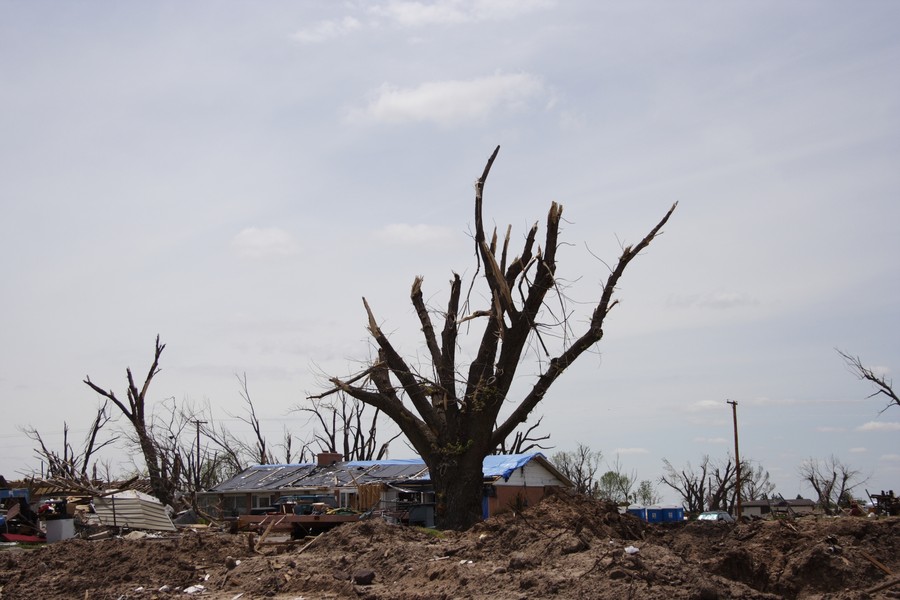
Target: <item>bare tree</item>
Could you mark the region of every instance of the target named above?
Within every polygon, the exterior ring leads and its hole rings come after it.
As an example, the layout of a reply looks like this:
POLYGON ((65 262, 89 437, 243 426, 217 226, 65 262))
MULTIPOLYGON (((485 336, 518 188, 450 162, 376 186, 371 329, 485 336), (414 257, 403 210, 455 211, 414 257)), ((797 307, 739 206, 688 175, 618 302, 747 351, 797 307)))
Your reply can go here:
POLYGON ((318 451, 341 454, 345 460, 380 460, 386 457, 390 444, 403 434, 397 433, 381 444, 378 443, 378 425, 381 411, 376 407, 371 415, 366 414, 367 404, 340 391, 333 399, 312 398, 310 404, 297 406, 294 410, 310 414, 315 426, 312 434, 314 442, 318 447, 318 451))
POLYGON ((97 463, 96 455, 104 448, 118 441, 118 436, 113 436, 101 441, 99 437, 102 429, 110 422, 111 418, 107 411, 107 402, 104 401, 98 409, 93 422, 82 444, 80 450, 76 451, 69 439, 69 428, 67 423, 63 422, 63 435, 61 452, 48 447, 37 428, 31 427, 20 429, 24 434, 38 444, 35 452, 37 456, 47 467, 44 480, 64 487, 83 486, 92 486, 90 470, 96 471, 97 463))
POLYGON ((240 386, 240 394, 245 403, 246 416, 239 416, 235 417, 251 427, 255 437, 255 443, 253 460, 256 464, 263 465, 276 462, 269 448, 267 446, 267 442, 262 432, 262 428, 249 392, 246 373, 242 375, 236 375, 240 386))
POLYGON ((730 454, 723 463, 708 462, 709 478, 708 496, 706 502, 709 510, 723 510, 730 513, 734 513, 736 502, 736 464, 732 456, 730 454))
POLYGON ((499 247, 496 228, 490 238, 485 233, 482 211, 484 186, 500 147, 493 152, 475 186, 475 247, 478 264, 475 276, 486 284, 490 294, 482 308, 468 311, 470 297, 462 303, 462 279, 455 273, 451 281, 449 301, 444 311, 431 311, 424 302, 421 277, 415 278, 410 295, 428 351, 431 369, 417 369, 403 358, 382 330, 368 302, 363 298, 370 333, 378 355, 364 370, 352 376, 330 378, 334 387, 315 397, 321 398, 340 390, 386 413, 399 427, 428 466, 436 494, 436 521, 444 529, 466 529, 481 519, 483 459, 524 422, 567 368, 602 339, 605 319, 617 302, 612 298, 627 266, 659 233, 675 209, 675 204, 638 244, 626 247, 611 270, 581 333, 575 333, 556 270, 562 207, 552 202, 547 218, 544 245, 535 248, 538 225, 534 225, 526 236, 521 254, 514 258, 510 249, 511 227, 499 247), (480 343, 467 369, 457 363, 460 323, 484 322, 480 343), (538 373, 519 401, 508 397, 526 349, 535 352, 538 373), (550 309, 547 296, 553 290, 561 306, 558 314, 550 309), (444 320, 439 338, 432 320, 433 312, 444 320), (511 412, 500 421, 501 410, 511 406, 511 412), (549 343, 559 346, 550 351, 549 343))
POLYGON ((536 449, 545 450, 552 448, 552 446, 545 446, 540 443, 549 439, 551 434, 541 435, 536 434, 536 430, 540 427, 543 417, 540 417, 535 423, 524 429, 516 430, 513 438, 508 445, 506 439, 502 440, 492 453, 496 455, 502 455, 521 454, 529 452, 536 449))
POLYGON ((817 504, 828 514, 832 514, 840 507, 845 504, 853 489, 866 482, 861 476, 861 472, 843 463, 833 455, 824 461, 814 458, 810 458, 801 465, 799 472, 804 481, 810 484, 817 495, 817 504))
MULTIPOLYGON (((664 459, 664 475, 659 480, 680 494, 687 510, 691 512, 701 512, 705 510, 723 510, 730 513, 734 513, 737 501, 737 489, 736 464, 732 455, 728 454, 724 460, 718 461, 711 460, 708 455, 704 456, 696 470, 688 463, 686 467, 680 471, 674 468, 669 461, 664 459)), ((760 465, 755 466, 752 460, 741 460, 741 498, 746 500, 765 499, 776 487, 769 481, 769 473, 760 465)))
POLYGON ((244 441, 236 437, 231 430, 215 419, 206 419, 206 423, 201 426, 202 435, 217 449, 215 453, 217 458, 228 472, 237 473, 243 470, 251 464, 252 448, 244 441))
POLYGON ((741 460, 741 474, 742 500, 763 500, 769 498, 776 488, 775 484, 771 482, 769 472, 765 470, 761 464, 753 465, 752 461, 745 461, 741 460))
POLYGON ((860 379, 871 383, 876 390, 868 396, 869 398, 881 395, 887 396, 889 402, 881 412, 892 406, 900 406, 900 398, 892 387, 892 380, 887 379, 886 375, 880 375, 870 368, 864 365, 859 357, 848 354, 838 349, 835 349, 844 360, 851 371, 860 379))
POLYGON ((97 393, 113 402, 130 423, 136 438, 136 442, 140 449, 148 472, 152 493, 164 504, 172 504, 174 491, 169 478, 163 468, 157 445, 151 434, 149 416, 147 409, 147 394, 152 378, 160 372, 159 359, 166 345, 161 343, 157 334, 153 361, 141 389, 136 386, 130 367, 126 368, 127 382, 127 404, 119 399, 112 390, 106 390, 94 384, 88 376, 83 382, 97 393))
POLYGON ((682 498, 685 509, 689 512, 696 513, 701 512, 705 509, 707 498, 706 479, 710 461, 708 456, 704 456, 696 471, 689 462, 686 467, 679 472, 667 459, 663 459, 664 473, 660 478, 660 483, 664 484, 676 491, 682 498))
POLYGON ((574 492, 596 498, 599 497, 599 483, 597 479, 602 453, 598 451, 593 451, 587 445, 579 443, 574 451, 563 451, 555 453, 549 459, 560 472, 574 483, 574 492))

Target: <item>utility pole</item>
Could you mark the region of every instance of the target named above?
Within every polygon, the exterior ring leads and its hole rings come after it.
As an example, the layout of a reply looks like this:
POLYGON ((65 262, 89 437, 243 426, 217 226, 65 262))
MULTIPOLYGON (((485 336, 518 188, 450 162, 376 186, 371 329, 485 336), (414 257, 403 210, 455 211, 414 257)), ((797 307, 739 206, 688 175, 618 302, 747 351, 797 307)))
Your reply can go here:
POLYGON ((742 514, 741 491, 741 465, 739 455, 738 433, 737 414, 736 410, 738 402, 734 401, 728 400, 726 402, 732 406, 733 412, 734 434, 735 457, 736 465, 736 511, 737 513, 736 518, 740 521, 742 514))
POLYGON ((195 496, 199 492, 200 484, 200 425, 208 423, 205 421, 195 420, 192 420, 196 427, 196 453, 195 476, 195 496))

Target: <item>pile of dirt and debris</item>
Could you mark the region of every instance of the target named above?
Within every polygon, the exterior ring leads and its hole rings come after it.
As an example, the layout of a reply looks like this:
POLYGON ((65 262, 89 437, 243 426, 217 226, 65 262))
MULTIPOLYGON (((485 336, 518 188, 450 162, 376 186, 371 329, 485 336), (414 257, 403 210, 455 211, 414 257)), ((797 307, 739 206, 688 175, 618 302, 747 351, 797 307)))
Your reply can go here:
POLYGON ((209 598, 351 598, 420 600, 462 598, 522 599, 527 598, 760 599, 788 598, 825 599, 900 598, 900 517, 846 518, 808 517, 730 525, 697 522, 651 525, 602 503, 560 494, 522 512, 502 514, 463 533, 433 531, 397 526, 376 519, 345 525, 311 540, 256 543, 246 534, 187 532, 175 537, 91 541, 71 540, 34 550, 0 552, 0 598, 158 599, 188 594, 209 598))

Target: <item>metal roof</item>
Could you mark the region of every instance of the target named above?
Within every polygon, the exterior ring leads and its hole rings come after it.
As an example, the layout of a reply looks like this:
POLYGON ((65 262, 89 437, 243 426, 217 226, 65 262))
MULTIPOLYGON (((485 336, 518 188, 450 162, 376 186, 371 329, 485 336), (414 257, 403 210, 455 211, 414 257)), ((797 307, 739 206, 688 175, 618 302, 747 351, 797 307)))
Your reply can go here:
MULTIPOLYGON (((425 482, 430 480, 428 469, 421 459, 396 459, 380 461, 353 461, 336 463, 323 468, 313 464, 281 465, 262 465, 252 466, 233 478, 210 489, 208 493, 241 492, 268 492, 282 490, 312 489, 356 486, 377 482, 388 483, 425 482)), ((565 483, 569 481, 540 453, 509 455, 490 455, 484 458, 483 471, 485 479, 495 480, 499 478, 508 479, 514 471, 525 466, 528 462, 535 460, 565 483)))

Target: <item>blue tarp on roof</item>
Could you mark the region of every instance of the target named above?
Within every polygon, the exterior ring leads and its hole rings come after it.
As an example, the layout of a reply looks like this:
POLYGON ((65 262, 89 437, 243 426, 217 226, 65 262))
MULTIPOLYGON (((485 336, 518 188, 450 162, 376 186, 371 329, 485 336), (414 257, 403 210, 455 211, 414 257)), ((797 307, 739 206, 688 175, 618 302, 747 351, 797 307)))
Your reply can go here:
MULTIPOLYGON (((483 474, 485 478, 492 478, 501 477, 506 481, 518 469, 523 467, 530 461, 536 457, 546 458, 543 454, 539 453, 531 453, 507 455, 488 455, 483 462, 483 474)), ((348 467, 368 467, 376 465, 390 465, 401 466, 424 465, 424 461, 417 459, 397 459, 377 461, 356 461, 341 463, 348 467)), ((429 480, 429 475, 427 471, 421 474, 420 479, 429 480)))
POLYGON ((505 455, 490 455, 485 458, 483 464, 483 473, 485 477, 500 477, 508 481, 511 475, 518 469, 523 467, 535 457, 547 458, 540 452, 536 453, 505 455))

